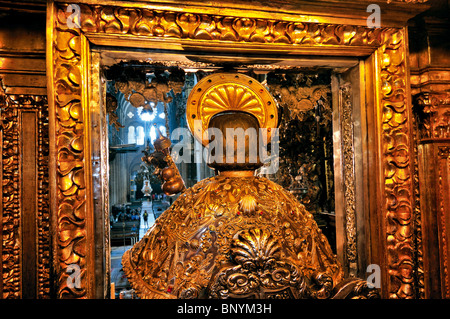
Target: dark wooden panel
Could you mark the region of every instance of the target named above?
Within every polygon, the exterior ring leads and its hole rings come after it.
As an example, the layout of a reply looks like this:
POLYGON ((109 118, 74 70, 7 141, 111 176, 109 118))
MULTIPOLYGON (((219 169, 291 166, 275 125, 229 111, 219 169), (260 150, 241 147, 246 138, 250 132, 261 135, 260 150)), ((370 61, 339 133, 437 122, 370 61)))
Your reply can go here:
POLYGON ((20 134, 21 140, 21 159, 22 179, 21 183, 22 215, 22 296, 24 299, 31 298, 36 298, 37 294, 37 241, 36 237, 37 233, 37 166, 36 145, 37 147, 37 116, 36 112, 23 111, 21 119, 21 130, 20 134))

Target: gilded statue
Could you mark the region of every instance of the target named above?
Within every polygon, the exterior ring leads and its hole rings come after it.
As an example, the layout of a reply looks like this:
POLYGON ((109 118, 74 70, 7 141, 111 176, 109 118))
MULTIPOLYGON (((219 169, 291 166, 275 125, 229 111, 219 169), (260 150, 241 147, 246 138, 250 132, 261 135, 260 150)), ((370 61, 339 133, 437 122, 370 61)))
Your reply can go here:
MULTIPOLYGON (((379 296, 378 291, 370 288, 364 280, 344 278, 344 272, 326 238, 321 232, 312 216, 294 196, 277 184, 263 177, 258 177, 254 172, 264 164, 258 152, 254 157, 251 149, 256 145, 267 145, 278 124, 278 112, 276 102, 262 84, 249 76, 231 73, 215 73, 204 78, 194 87, 187 101, 187 120, 192 134, 207 147, 214 143, 216 150, 210 152, 208 165, 215 170, 216 175, 199 182, 191 188, 186 189, 170 156, 170 140, 160 135, 155 144, 156 152, 162 153, 170 173, 170 179, 162 178, 171 185, 163 189, 169 194, 181 191, 179 197, 156 221, 143 238, 124 254, 122 262, 126 276, 140 298, 370 298, 379 296), (228 129, 254 129, 264 134, 246 135, 244 140, 220 140, 228 129), (212 135, 212 127, 223 134, 212 135), (234 151, 231 155, 227 151, 231 146, 234 151)), ((154 157, 148 154, 142 159, 151 163, 154 157)))

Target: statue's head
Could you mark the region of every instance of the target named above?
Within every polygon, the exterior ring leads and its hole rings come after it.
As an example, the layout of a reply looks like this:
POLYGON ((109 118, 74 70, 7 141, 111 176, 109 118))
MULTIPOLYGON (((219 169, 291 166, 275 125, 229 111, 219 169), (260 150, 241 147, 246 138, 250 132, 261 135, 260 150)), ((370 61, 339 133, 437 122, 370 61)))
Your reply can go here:
POLYGON ((240 170, 254 170, 262 166, 259 156, 259 144, 260 128, 259 123, 256 117, 246 112, 229 110, 214 115, 209 122, 209 144, 207 145, 208 151, 208 165, 213 168, 219 171, 240 170))
POLYGON ((262 166, 259 156, 262 146, 266 146, 278 124, 278 110, 276 102, 264 86, 255 79, 242 73, 214 73, 200 80, 192 90, 188 98, 186 111, 188 125, 194 137, 206 147, 208 152, 208 165, 219 171, 252 171, 262 166))

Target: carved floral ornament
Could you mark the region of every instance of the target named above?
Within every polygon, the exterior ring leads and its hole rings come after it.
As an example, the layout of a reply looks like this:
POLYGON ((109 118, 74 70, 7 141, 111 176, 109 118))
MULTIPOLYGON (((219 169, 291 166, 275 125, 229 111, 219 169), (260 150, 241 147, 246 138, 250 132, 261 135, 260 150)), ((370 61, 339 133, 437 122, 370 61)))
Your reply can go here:
POLYGON ((418 118, 418 122, 420 129, 420 134, 422 139, 431 139, 450 138, 450 92, 440 93, 423 92, 414 96, 414 103, 415 113, 418 118))
POLYGON ((51 123, 55 161, 50 171, 54 170, 56 181, 52 196, 56 225, 54 241, 55 247, 55 270, 58 275, 56 291, 59 298, 92 297, 93 267, 93 254, 90 248, 92 216, 89 201, 91 189, 86 186, 89 179, 87 172, 89 159, 84 138, 89 126, 85 122, 83 115, 87 109, 86 77, 88 38, 92 36, 110 37, 112 45, 115 39, 126 37, 129 41, 160 39, 168 43, 179 41, 183 43, 224 44, 236 46, 252 44, 254 49, 264 49, 281 46, 286 52, 293 48, 308 48, 322 51, 324 47, 368 49, 377 51, 377 78, 374 82, 380 93, 378 97, 379 118, 376 128, 381 151, 379 164, 382 176, 379 188, 385 201, 378 215, 384 232, 381 245, 386 253, 386 296, 394 298, 414 297, 413 240, 412 191, 409 131, 411 127, 405 58, 406 43, 403 28, 386 28, 372 29, 362 26, 343 25, 308 22, 296 22, 257 18, 248 18, 156 10, 144 8, 79 4, 81 14, 80 29, 68 27, 71 13, 67 11, 68 4, 57 4, 52 6, 50 38, 51 47, 49 60, 51 80, 49 103, 50 110, 53 114, 51 123), (81 289, 69 287, 66 282, 68 275, 66 271, 69 264, 77 264, 81 270, 81 289))
MULTIPOLYGON (((217 15, 173 12, 140 8, 128 8, 109 6, 87 5, 80 4, 81 21, 80 25, 82 32, 91 33, 128 34, 138 36, 202 40, 213 40, 237 42, 314 45, 348 45, 377 47, 384 43, 386 34, 383 29, 372 29, 364 26, 338 25, 322 23, 290 22, 255 18, 227 17, 217 15)), ((69 14, 63 10, 58 15, 64 25, 69 14)))

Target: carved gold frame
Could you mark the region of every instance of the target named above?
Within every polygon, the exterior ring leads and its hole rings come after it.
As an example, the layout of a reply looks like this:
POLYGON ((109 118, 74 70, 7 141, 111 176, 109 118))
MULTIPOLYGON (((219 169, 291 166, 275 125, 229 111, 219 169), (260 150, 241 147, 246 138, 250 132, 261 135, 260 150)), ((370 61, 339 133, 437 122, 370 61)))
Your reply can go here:
MULTIPOLYGON (((246 10, 238 8, 219 10, 209 7, 144 2, 106 1, 101 4, 76 2, 79 6, 81 14, 80 28, 68 27, 68 19, 73 11, 66 12, 69 3, 53 2, 48 3, 47 31, 49 127, 50 143, 50 179, 55 289, 58 298, 97 298, 107 296, 108 289, 105 278, 109 268, 108 259, 104 257, 109 246, 107 233, 108 215, 107 145, 105 135, 106 127, 100 51, 112 47, 169 50, 181 53, 185 50, 204 52, 245 52, 249 54, 300 56, 358 57, 363 60, 364 74, 367 137, 364 156, 365 204, 368 212, 367 223, 370 261, 381 266, 383 297, 404 298, 414 296, 413 190, 412 171, 411 107, 408 62, 407 31, 402 27, 385 27, 372 29, 363 24, 364 19, 350 20, 328 19, 294 14, 272 13, 268 10, 246 10), (69 265, 76 265, 81 275, 81 287, 68 285, 69 265)), ((350 235, 356 235, 356 229, 350 229, 350 235)), ((350 215, 348 227, 352 228, 350 215)))

